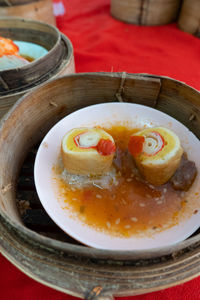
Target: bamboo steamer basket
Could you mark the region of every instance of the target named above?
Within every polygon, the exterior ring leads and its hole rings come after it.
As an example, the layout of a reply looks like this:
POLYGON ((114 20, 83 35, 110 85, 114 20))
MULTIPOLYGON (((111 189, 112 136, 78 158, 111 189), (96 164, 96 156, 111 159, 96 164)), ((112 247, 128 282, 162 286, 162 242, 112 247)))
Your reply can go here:
POLYGON ((55 16, 54 18, 52 0, 4 0, 0 0, 0 17, 18 17, 35 20, 41 21, 52 25, 56 25, 55 16))
POLYGON ((75 72, 74 65, 73 47, 69 39, 65 35, 61 34, 56 27, 41 22, 15 18, 0 18, 0 35, 12 39, 35 43, 40 45, 47 49, 48 53, 44 56, 23 67, 10 70, 0 71, 0 119, 16 101, 18 99, 33 88, 50 79, 66 74, 75 72))
POLYGON ((161 25, 170 23, 176 20, 179 10, 181 0, 111 0, 111 15, 116 18, 122 21, 129 23, 141 25, 161 25))
POLYGON ((48 217, 39 205, 33 181, 33 171, 34 157, 38 144, 47 132, 58 120, 76 110, 90 105, 105 102, 123 101, 137 103, 152 107, 166 113, 179 120, 200 138, 200 93, 185 84, 166 77, 142 74, 110 73, 82 73, 84 74, 69 75, 51 81, 35 89, 20 99, 3 119, 1 123, 0 133, 0 248, 2 253, 14 264, 29 276, 46 285, 77 297, 88 299, 111 299, 115 296, 126 296, 146 293, 180 284, 193 278, 200 274, 200 232, 198 231, 190 238, 173 246, 160 249, 145 251, 123 251, 101 250, 87 247, 78 243, 60 230, 48 217), (20 214, 17 207, 23 207, 18 204, 26 199, 32 207, 25 207, 25 213, 20 214))
POLYGON ((200 1, 198 0, 184 0, 182 6, 178 22, 179 28, 198 37, 200 37, 200 1))

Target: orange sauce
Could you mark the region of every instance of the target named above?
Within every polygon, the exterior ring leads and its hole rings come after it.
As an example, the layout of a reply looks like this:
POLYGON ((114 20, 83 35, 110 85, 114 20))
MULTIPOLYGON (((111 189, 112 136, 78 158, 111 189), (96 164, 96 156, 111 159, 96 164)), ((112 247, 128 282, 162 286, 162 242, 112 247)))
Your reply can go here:
POLYGON ((113 163, 117 171, 117 178, 118 184, 110 187, 110 189, 101 189, 95 186, 80 188, 74 188, 62 180, 60 176, 61 170, 57 167, 53 168, 54 178, 59 194, 59 198, 65 199, 63 209, 69 210, 84 223, 100 231, 106 232, 112 235, 127 237, 138 234, 149 234, 169 228, 175 225, 179 222, 181 214, 185 211, 186 203, 183 193, 173 190, 169 183, 159 187, 154 187, 143 180, 134 165, 133 160, 127 150, 127 147, 130 135, 138 130, 128 128, 121 126, 115 126, 105 130, 112 135, 115 141, 117 149, 117 154, 113 163))

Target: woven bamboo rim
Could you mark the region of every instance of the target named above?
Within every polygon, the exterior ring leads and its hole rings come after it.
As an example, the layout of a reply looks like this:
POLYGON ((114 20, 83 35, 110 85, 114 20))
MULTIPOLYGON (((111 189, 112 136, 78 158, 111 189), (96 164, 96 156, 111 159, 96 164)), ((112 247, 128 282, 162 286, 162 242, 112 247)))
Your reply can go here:
POLYGON ((178 22, 179 28, 198 37, 200 37, 200 1, 198 0, 184 0, 182 6, 178 22))
POLYGON ((17 17, 35 20, 41 21, 47 23, 47 24, 56 25, 55 16, 54 18, 52 0, 0 0, 0 17, 17 17))
POLYGON ((167 24, 172 22, 176 20, 179 11, 181 0, 165 0, 167 1, 159 0, 122 0, 124 1, 118 0, 111 0, 111 15, 116 18, 122 21, 129 23, 141 25, 158 25, 167 24))
POLYGON ((52 81, 36 89, 18 101, 12 109, 4 118, 1 123, 0 134, 0 161, 1 165, 0 188, 0 245, 2 253, 14 264, 29 276, 49 286, 78 297, 89 299, 97 297, 104 299, 116 296, 124 296, 140 294, 162 289, 182 283, 195 277, 200 274, 200 236, 198 232, 188 239, 174 246, 155 250, 143 251, 104 251, 59 241, 40 235, 26 228, 21 221, 15 205, 15 192, 17 176, 23 160, 29 148, 41 139, 51 126, 64 116, 79 108, 96 103, 118 101, 134 102, 149 106, 165 112, 176 118, 184 124, 200 138, 199 126, 200 120, 200 93, 185 84, 166 77, 142 74, 96 73, 86 73, 84 74, 70 75, 52 81))
POLYGON ((28 3, 40 1, 38 0, 0 0, 0 6, 7 6, 12 7, 10 6, 20 5, 28 3))

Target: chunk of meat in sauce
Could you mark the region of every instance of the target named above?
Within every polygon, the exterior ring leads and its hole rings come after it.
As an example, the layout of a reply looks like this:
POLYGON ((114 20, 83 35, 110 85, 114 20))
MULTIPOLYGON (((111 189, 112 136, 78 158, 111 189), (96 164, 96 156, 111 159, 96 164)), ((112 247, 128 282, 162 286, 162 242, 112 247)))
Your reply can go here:
POLYGON ((192 161, 188 160, 186 153, 184 153, 181 159, 180 165, 179 166, 177 170, 170 180, 171 183, 173 188, 176 190, 180 190, 185 191, 189 190, 195 179, 197 174, 197 169, 195 163, 192 161))
POLYGON ((134 161, 132 157, 128 151, 129 150, 124 151, 117 147, 115 155, 114 160, 113 162, 118 171, 119 171, 123 174, 130 173, 134 173, 132 174, 138 175, 138 171, 135 165, 134 161))

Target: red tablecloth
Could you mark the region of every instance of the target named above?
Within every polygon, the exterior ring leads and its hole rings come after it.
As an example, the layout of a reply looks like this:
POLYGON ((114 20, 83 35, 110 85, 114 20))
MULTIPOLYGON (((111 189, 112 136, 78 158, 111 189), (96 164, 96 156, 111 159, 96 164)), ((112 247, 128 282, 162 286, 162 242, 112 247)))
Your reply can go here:
MULTIPOLYGON (((62 2, 59 0, 54 0, 54 7, 57 18, 57 27, 70 38, 74 47, 76 67, 77 72, 109 71, 113 72, 124 71, 132 73, 148 73, 168 76, 182 81, 192 86, 197 89, 200 89, 200 39, 194 37, 179 30, 175 24, 153 27, 143 27, 126 24, 116 20, 110 16, 110 0, 70 0, 62 2)), ((25 300, 61 300, 68 299, 72 300, 76 298, 64 294, 44 286, 34 281, 19 271, 0 255, 0 272, 1 276, 0 285, 0 300, 16 299, 25 300)), ((200 276, 187 283, 162 291, 144 295, 124 298, 122 299, 137 300, 200 300, 200 276)))

